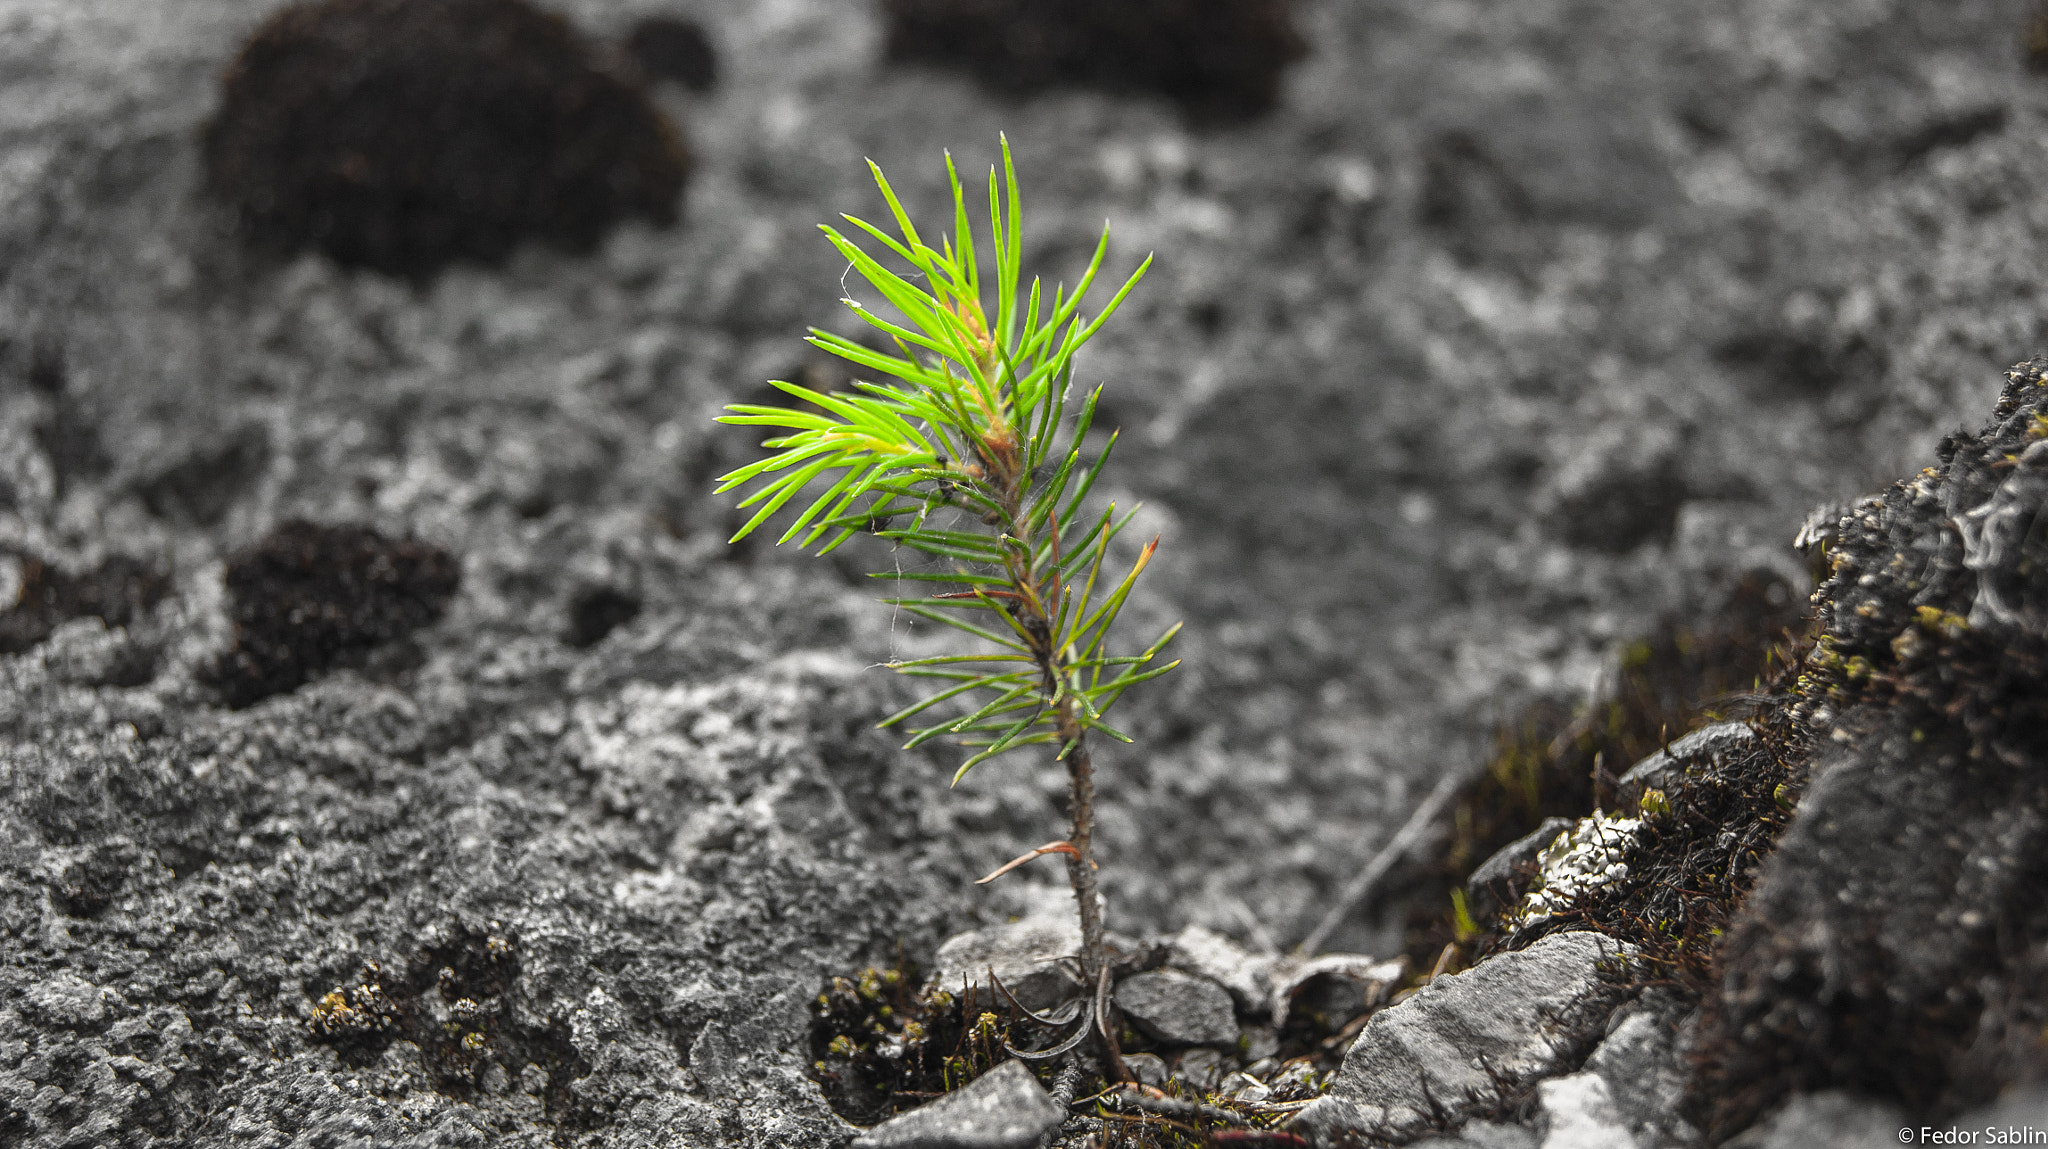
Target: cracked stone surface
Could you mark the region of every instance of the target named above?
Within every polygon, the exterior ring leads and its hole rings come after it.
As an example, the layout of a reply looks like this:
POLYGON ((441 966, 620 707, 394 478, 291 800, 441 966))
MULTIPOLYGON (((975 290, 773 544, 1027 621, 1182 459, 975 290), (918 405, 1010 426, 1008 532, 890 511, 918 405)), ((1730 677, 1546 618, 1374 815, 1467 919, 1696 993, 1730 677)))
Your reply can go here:
POLYGON ((1145 1032, 1156 1039, 1174 1045, 1235 1045, 1240 1036, 1230 992, 1207 978, 1171 969, 1161 969, 1133 975, 1119 981, 1114 992, 1117 1006, 1145 1032))
POLYGON ((1613 979, 1625 957, 1623 947, 1602 935, 1581 932, 1553 934, 1520 951, 1498 954, 1465 971, 1437 978, 1409 1000, 1376 1013, 1357 1036, 1328 1092, 1304 1110, 1288 1127, 1319 1138, 1361 1133, 1388 1139, 1407 1139, 1440 1124, 1456 1124, 1501 1101, 1504 1091, 1554 1075, 1591 1042, 1613 1004, 1613 979))

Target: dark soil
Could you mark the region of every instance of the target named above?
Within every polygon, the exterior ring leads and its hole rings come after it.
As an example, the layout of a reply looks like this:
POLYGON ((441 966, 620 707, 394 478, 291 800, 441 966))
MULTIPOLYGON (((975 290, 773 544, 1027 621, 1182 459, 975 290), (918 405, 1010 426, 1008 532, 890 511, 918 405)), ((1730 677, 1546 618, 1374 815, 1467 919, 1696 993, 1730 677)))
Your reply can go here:
POLYGON ((252 238, 287 249, 315 246, 341 262, 419 277, 457 259, 500 261, 522 240, 538 238, 573 250, 590 248, 615 222, 633 215, 671 224, 690 161, 675 130, 633 83, 603 71, 565 22, 520 0, 327 0, 287 7, 256 31, 223 79, 221 106, 203 135, 210 188, 235 209, 252 238))
POLYGON ((2048 1075, 2040 1034, 2048 1012, 2041 974, 2048 945, 2048 579, 2048 446, 2048 358, 2014 367, 1991 422, 1980 434, 1954 433, 1940 447, 1940 464, 1843 514, 1824 543, 1833 571, 1819 594, 1822 629, 1784 710, 1813 736, 1804 766, 1812 778, 1802 812, 1722 946, 1703 1025, 1704 1069, 1694 1088, 1696 1109, 1712 1134, 1739 1131, 1789 1093, 1834 1088, 1876 1095, 1932 1120, 1990 1100, 2004 1088, 2048 1075))
POLYGON ((1151 91, 1171 97, 1196 115, 1229 118, 1256 115, 1277 105, 1284 69, 1307 50, 1293 23, 1293 0, 1129 0, 1111 5, 1088 0, 885 0, 888 57, 964 70, 995 89, 1026 93, 1064 85, 1151 91))
POLYGON ((124 556, 111 556, 94 569, 74 575, 38 558, 27 556, 21 558, 21 588, 14 606, 0 614, 0 653, 13 654, 28 650, 43 641, 59 623, 82 617, 99 617, 110 627, 126 626, 161 601, 171 588, 170 574, 159 565, 124 556))
POLYGON ((352 984, 317 992, 307 1024, 315 1040, 335 1048, 350 1066, 372 1065, 395 1040, 416 1044, 438 1092, 464 1098, 492 1085, 493 1072, 517 1079, 534 1070, 546 1079, 539 1093, 559 1144, 568 1144, 574 1132, 591 1127, 602 1117, 569 1088, 573 1082, 590 1074, 593 1067, 572 1046, 566 1025, 556 1020, 541 1028, 530 1023, 536 1003, 519 1000, 519 960, 514 944, 500 936, 470 933, 416 953, 397 968, 366 962, 352 984))
POLYGON ((458 585, 460 565, 445 550, 411 539, 389 540, 373 529, 357 525, 323 526, 296 520, 284 524, 250 548, 229 559, 225 575, 236 626, 236 645, 213 666, 210 677, 230 706, 243 707, 275 694, 293 690, 321 671, 438 620, 458 585))
POLYGON ((705 29, 695 21, 670 16, 655 16, 638 22, 628 36, 627 47, 632 58, 648 77, 660 80, 674 80, 693 92, 708 92, 717 86, 718 62, 715 50, 705 29))
POLYGON ((998 1038, 976 1031, 954 996, 943 991, 921 992, 915 967, 869 968, 852 978, 836 977, 814 1003, 810 1045, 814 1073, 836 1112, 858 1125, 872 1125, 923 1103, 931 1097, 956 1088, 1005 1059, 998 1038))
POLYGON ((642 609, 642 600, 630 592, 607 586, 594 586, 580 589, 570 601, 568 625, 564 638, 572 646, 581 649, 596 645, 615 629, 637 617, 642 609))

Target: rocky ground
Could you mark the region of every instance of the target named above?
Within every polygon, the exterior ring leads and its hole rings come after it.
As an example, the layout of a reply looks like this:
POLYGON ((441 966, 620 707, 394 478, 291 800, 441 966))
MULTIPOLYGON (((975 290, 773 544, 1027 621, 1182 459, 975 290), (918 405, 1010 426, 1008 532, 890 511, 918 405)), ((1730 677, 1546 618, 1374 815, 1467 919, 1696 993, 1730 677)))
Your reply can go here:
MULTIPOLYGON (((1810 508, 1915 474, 1947 431, 1983 421, 2006 366, 2041 347, 2048 88, 2024 66, 2025 1, 1302 3, 1307 47, 1263 119, 1208 123, 1142 93, 994 94, 957 72, 886 63, 875 9, 823 0, 717 5, 598 0, 552 4, 599 44, 621 43, 639 17, 684 10, 711 30, 718 86, 654 89, 693 158, 679 224, 623 223, 587 254, 527 245, 506 261, 411 280, 250 248, 203 177, 201 139, 225 66, 273 5, 262 0, 0 0, 0 538, 50 617, 9 621, 0 700, 0 1138, 35 1145, 549 1144, 838 1145, 849 1133, 808 1080, 807 1005, 830 977, 1059 900, 1053 866, 976 891, 969 878, 1058 832, 1063 779, 1018 760, 947 793, 944 754, 905 754, 869 727, 904 696, 873 664, 928 639, 870 599, 874 547, 833 562, 723 544, 730 513, 708 480, 752 448, 709 418, 771 377, 833 370, 798 341, 807 323, 841 328, 842 265, 813 225, 879 209, 860 158, 876 158, 923 211, 939 206, 941 148, 978 170, 1008 133, 1032 208, 1030 265, 1069 278, 1107 217, 1120 270, 1158 253, 1145 287, 1084 360, 1125 436, 1115 482, 1165 540, 1135 627, 1185 617, 1184 668, 1129 708, 1141 744, 1107 757, 1100 845, 1112 923, 1132 935, 1197 926, 1290 944, 1443 772, 1476 767, 1496 722, 1537 698, 1581 698, 1620 644, 1662 615, 1706 613, 1745 572, 1808 578, 1789 542, 1810 508), (443 551, 459 573, 451 594, 305 684, 234 709, 217 670, 240 617, 227 562, 291 519, 359 525, 443 551)), ((1387 955, 1401 944, 1396 915, 1362 916, 1332 946, 1387 955)))

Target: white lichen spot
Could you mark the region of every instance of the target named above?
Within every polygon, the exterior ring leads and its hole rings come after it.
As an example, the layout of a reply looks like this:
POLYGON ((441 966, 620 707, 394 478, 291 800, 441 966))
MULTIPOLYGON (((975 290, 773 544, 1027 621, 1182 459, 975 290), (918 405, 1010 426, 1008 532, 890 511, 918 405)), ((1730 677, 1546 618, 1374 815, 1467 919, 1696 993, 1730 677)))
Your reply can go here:
POLYGON ((1576 900, 1597 889, 1626 878, 1629 868, 1626 859, 1635 844, 1643 824, 1642 819, 1596 814, 1580 820, 1574 828, 1563 832, 1537 856, 1542 880, 1525 898, 1518 916, 1523 924, 1542 921, 1570 906, 1576 900))

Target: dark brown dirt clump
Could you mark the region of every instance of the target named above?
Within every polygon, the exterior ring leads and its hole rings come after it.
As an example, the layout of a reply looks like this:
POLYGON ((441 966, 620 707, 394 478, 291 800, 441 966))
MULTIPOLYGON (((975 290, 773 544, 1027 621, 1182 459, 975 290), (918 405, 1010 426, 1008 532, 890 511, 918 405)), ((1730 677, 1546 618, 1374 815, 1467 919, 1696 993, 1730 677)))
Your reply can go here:
POLYGON ((1156 92, 1174 99, 1199 117, 1237 118, 1261 113, 1278 104, 1284 67, 1305 54, 1306 46, 1293 24, 1293 0, 1122 0, 1114 4, 1088 0, 883 0, 888 23, 887 54, 891 59, 933 64, 967 71, 992 87, 1022 94, 1066 85, 1156 92))
POLYGON ((565 22, 521 0, 325 0, 286 7, 257 30, 224 77, 221 108, 205 130, 204 151, 210 189, 235 209, 251 237, 284 249, 319 248, 340 262, 418 277, 457 259, 497 262, 524 239, 542 240, 573 250, 588 249, 615 223, 632 215, 672 223, 690 160, 675 131, 637 86, 603 70, 565 22))
POLYGON ((459 583, 459 563, 444 550, 412 539, 392 540, 360 525, 324 526, 292 520, 228 561, 226 579, 236 626, 236 644, 213 666, 210 677, 230 706, 240 707, 294 689, 319 672, 438 620, 459 583))
POLYGON ((75 575, 33 556, 21 558, 21 586, 14 606, 0 614, 0 654, 17 654, 40 644, 58 624, 81 617, 100 617, 109 627, 126 626, 160 602, 171 589, 171 577, 161 566, 125 556, 111 556, 94 569, 75 575))
POLYGON ((953 995, 937 990, 922 992, 914 968, 870 968, 851 978, 837 976, 815 1001, 811 1031, 812 1070, 836 1112, 859 1125, 872 1125, 962 1085, 1004 1058, 997 1028, 978 1033, 953 995))
POLYGON ((690 91, 702 93, 717 87, 718 63, 716 53, 705 29, 695 21, 667 16, 654 16, 638 22, 627 37, 627 49, 638 66, 649 78, 676 81, 690 91))

